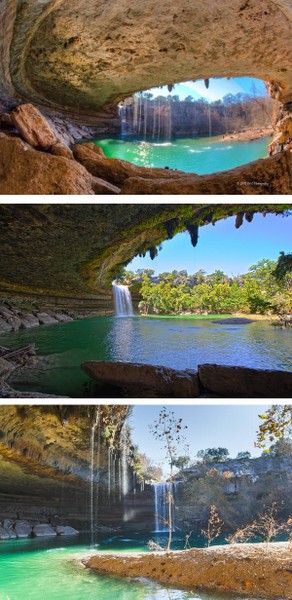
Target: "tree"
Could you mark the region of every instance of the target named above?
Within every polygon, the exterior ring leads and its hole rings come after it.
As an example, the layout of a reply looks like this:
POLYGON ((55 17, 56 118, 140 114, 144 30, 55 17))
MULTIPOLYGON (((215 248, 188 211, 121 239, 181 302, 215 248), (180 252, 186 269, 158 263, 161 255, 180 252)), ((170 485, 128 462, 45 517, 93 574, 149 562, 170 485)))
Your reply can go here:
POLYGON ((210 515, 208 519, 207 530, 201 530, 201 532, 207 540, 207 546, 209 547, 211 544, 220 534, 224 523, 222 519, 220 518, 215 505, 212 505, 210 509, 210 515))
POLYGON ((255 446, 265 448, 267 437, 270 442, 279 439, 281 439, 292 432, 292 405, 272 405, 265 414, 259 415, 263 422, 259 427, 257 434, 257 441, 255 446))
POLYGON ((238 453, 236 458, 240 460, 250 460, 251 458, 251 453, 248 451, 242 451, 238 453))
POLYGON ((172 536, 173 516, 172 518, 173 498, 173 469, 178 458, 178 449, 185 440, 183 433, 183 430, 188 428, 182 424, 182 418, 176 419, 173 411, 168 411, 164 406, 159 414, 158 420, 154 421, 154 425, 149 428, 155 439, 162 443, 163 448, 166 452, 166 456, 170 470, 169 485, 169 491, 166 500, 168 508, 168 519, 167 523, 169 528, 169 533, 167 547, 167 552, 169 552, 171 546, 172 536))
POLYGON ((207 463, 214 462, 225 462, 229 456, 229 452, 226 448, 220 447, 217 448, 209 448, 205 450, 201 450, 197 453, 197 457, 202 459, 204 463, 205 462, 207 463))
POLYGON ((271 445, 268 452, 264 452, 264 456, 265 455, 271 456, 277 458, 291 457, 292 455, 292 439, 286 438, 281 438, 271 445))

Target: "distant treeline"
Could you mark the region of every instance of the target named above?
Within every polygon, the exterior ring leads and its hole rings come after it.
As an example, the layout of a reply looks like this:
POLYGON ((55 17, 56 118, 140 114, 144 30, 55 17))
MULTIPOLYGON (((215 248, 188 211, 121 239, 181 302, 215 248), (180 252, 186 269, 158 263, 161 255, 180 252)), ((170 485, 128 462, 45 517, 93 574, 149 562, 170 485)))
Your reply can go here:
POLYGON ((154 276, 154 271, 150 269, 140 269, 135 273, 125 270, 121 273, 118 281, 131 285, 131 289, 142 297, 138 307, 142 314, 178 314, 191 313, 195 314, 210 313, 232 313, 239 312, 246 313, 275 314, 292 313, 292 272, 291 255, 281 253, 277 263, 266 258, 251 266, 247 274, 230 277, 220 270, 207 275, 202 269, 189 276, 186 270, 167 272, 154 276), (285 258, 287 268, 279 273, 279 267, 285 258))
POLYGON ((210 103, 204 98, 196 100, 191 96, 187 96, 183 101, 178 95, 158 96, 154 98, 152 93, 144 92, 126 100, 120 108, 120 113, 123 133, 135 133, 155 139, 156 141, 170 139, 171 136, 200 135, 217 135, 236 132, 252 128, 259 128, 274 127, 277 120, 278 108, 278 103, 268 97, 251 96, 247 94, 239 93, 235 95, 228 94, 221 99, 210 103))

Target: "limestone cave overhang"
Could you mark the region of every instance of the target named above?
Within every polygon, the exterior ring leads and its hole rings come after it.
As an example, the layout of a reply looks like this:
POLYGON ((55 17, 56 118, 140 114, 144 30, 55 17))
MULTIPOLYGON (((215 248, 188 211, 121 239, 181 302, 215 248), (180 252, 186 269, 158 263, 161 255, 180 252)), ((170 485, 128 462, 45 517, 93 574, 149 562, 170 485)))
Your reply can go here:
POLYGON ((0 99, 9 109, 22 101, 30 101, 42 108, 92 122, 105 112, 109 112, 123 99, 135 92, 145 90, 155 86, 205 78, 243 76, 255 77, 271 83, 271 92, 286 106, 292 101, 292 82, 291 75, 292 53, 292 5, 290 0, 182 0, 179 4, 174 0, 162 0, 158 3, 151 0, 100 0, 1 0, 0 35, 0 99))
POLYGON ((47 294, 72 297, 101 296, 108 295, 111 289, 111 283, 121 268, 129 262, 136 254, 142 254, 178 233, 185 230, 190 231, 191 241, 195 246, 200 232, 200 228, 215 224, 218 220, 237 215, 235 225, 239 226, 243 219, 251 220, 256 212, 282 214, 292 208, 292 204, 152 204, 86 204, 0 204, 0 233, 1 243, 0 266, 0 298, 11 297, 21 294, 35 293, 41 297, 47 294))

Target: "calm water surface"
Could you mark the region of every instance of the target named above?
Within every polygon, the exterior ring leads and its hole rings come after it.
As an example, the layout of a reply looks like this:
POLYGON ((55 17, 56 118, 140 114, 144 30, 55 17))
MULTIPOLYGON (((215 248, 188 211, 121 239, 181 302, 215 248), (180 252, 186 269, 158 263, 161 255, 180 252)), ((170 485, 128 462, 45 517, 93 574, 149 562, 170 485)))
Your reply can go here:
POLYGON ((178 369, 195 368, 202 363, 212 363, 287 370, 291 370, 292 331, 271 326, 268 321, 256 321, 247 325, 216 324, 209 318, 163 318, 141 317, 124 318, 108 317, 93 318, 24 330, 0 336, 0 345, 12 348, 32 342, 36 342, 37 352, 42 358, 38 367, 24 373, 14 384, 17 389, 81 397, 87 394, 89 379, 80 369, 80 363, 89 360, 106 360, 136 362, 169 366, 178 369))
POLYGON ((129 538, 114 537, 107 539, 97 539, 93 547, 86 540, 85 536, 80 535, 76 538, 56 538, 56 540, 43 539, 0 541, 0 600, 224 600, 240 600, 239 595, 227 595, 181 590, 164 586, 144 579, 137 579, 131 580, 106 577, 98 575, 82 567, 79 562, 82 557, 91 555, 97 551, 110 551, 131 550, 146 551, 145 540, 129 538))
POLYGON ((267 156, 267 148, 271 138, 264 138, 250 142, 219 142, 217 137, 205 138, 189 138, 177 139, 170 142, 155 143, 137 139, 120 138, 100 139, 94 142, 101 147, 108 158, 117 158, 126 160, 140 166, 151 167, 167 167, 187 172, 192 172, 202 175, 230 169, 267 156))

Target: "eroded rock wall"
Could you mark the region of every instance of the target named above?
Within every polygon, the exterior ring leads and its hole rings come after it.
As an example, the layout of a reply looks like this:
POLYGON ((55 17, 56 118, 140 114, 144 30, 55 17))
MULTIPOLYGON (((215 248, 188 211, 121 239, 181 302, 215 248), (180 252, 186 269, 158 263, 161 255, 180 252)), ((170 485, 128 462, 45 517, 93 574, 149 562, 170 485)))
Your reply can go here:
POLYGON ((65 524, 74 525, 78 528, 88 529, 90 517, 90 476, 92 471, 91 434, 98 409, 100 429, 96 431, 93 468, 94 482, 94 521, 101 523, 112 526, 120 525, 123 515, 123 505, 121 501, 121 493, 117 480, 116 487, 109 485, 109 451, 118 459, 120 451, 120 433, 128 412, 128 406, 106 406, 97 408, 93 406, 0 406, 0 476, 1 480, 0 501, 0 521, 5 518, 50 521, 55 524, 65 524))

